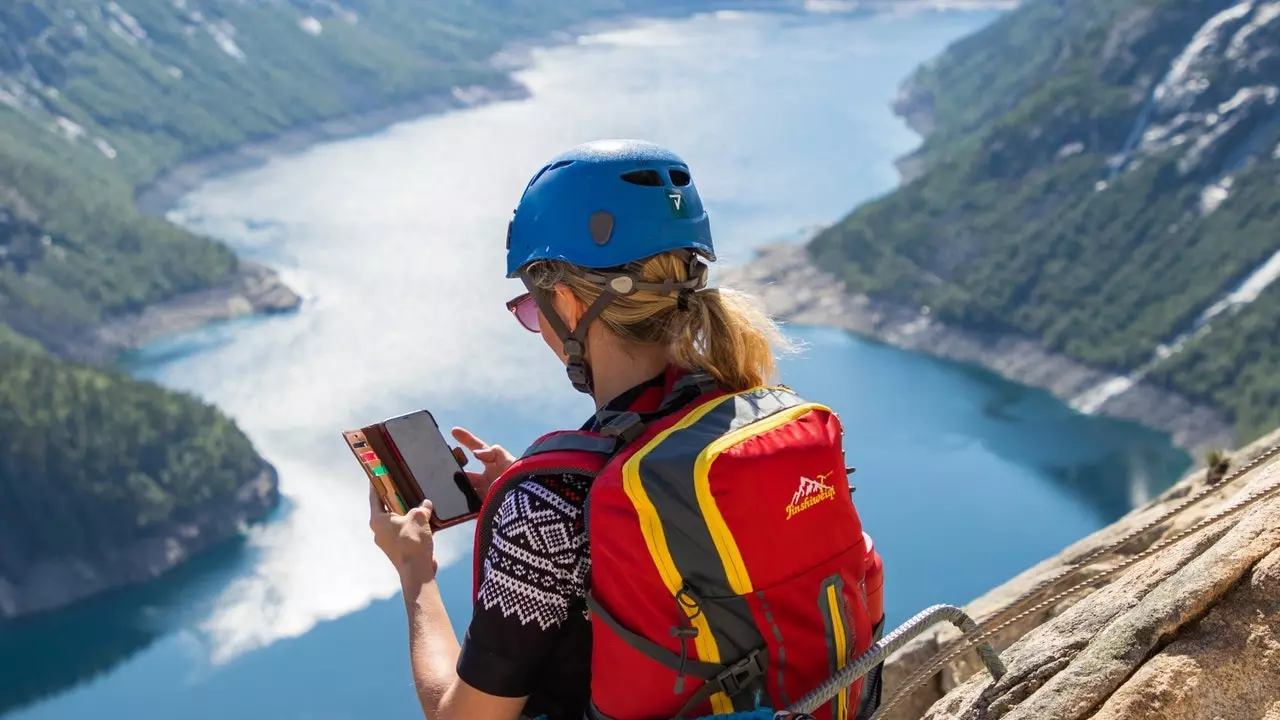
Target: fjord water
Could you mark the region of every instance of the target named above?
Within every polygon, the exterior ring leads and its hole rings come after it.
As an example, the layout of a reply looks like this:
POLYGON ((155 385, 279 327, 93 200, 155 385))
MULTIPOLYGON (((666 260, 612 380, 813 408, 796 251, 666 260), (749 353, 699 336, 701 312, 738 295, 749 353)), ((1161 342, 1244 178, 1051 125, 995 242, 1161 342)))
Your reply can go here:
MULTIPOLYGON (((502 278, 505 225, 526 180, 548 157, 568 146, 597 137, 640 136, 673 146, 690 162, 710 212, 723 262, 741 262, 755 246, 840 217, 856 204, 890 190, 897 179, 891 162, 917 140, 888 110, 898 84, 914 66, 993 18, 992 12, 841 16, 730 13, 644 22, 534 54, 520 75, 533 97, 401 124, 370 137, 323 145, 254 170, 209 181, 181 201, 173 219, 276 266, 307 300, 298 314, 229 323, 159 342, 127 362, 133 374, 197 394, 230 412, 280 472, 284 502, 268 523, 155 583, 0 630, 0 706, 17 718, 409 718, 418 713, 407 668, 404 616, 394 573, 369 540, 365 480, 338 435, 341 430, 419 408, 517 450, 543 431, 575 425, 590 411, 587 400, 570 389, 555 358, 502 309, 519 284, 502 278)), ((890 624, 933 602, 962 603, 1118 516, 1171 481, 1189 462, 1164 437, 1134 426, 1077 414, 1046 394, 1008 383, 988 373, 888 348, 825 329, 790 328, 808 348, 782 365, 786 383, 841 412, 863 520, 885 558, 890 624)), ((468 617, 470 526, 441 533, 442 586, 455 627, 468 617)))

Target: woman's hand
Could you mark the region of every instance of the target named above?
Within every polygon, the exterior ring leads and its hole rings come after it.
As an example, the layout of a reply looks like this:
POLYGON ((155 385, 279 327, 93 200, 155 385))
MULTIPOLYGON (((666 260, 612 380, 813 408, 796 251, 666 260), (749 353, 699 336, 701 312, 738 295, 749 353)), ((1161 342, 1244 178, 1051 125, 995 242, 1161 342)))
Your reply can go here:
POLYGON ((424 501, 422 506, 411 509, 406 515, 402 516, 387 511, 372 485, 369 490, 370 496, 370 527, 374 534, 374 542, 387 556, 403 580, 409 577, 418 582, 427 582, 434 579, 438 566, 434 556, 433 536, 430 527, 432 508, 430 500, 424 501))
POLYGON ((483 472, 468 471, 467 475, 473 487, 481 498, 485 498, 493 483, 503 472, 515 462, 515 458, 499 445, 488 445, 465 429, 456 427, 452 429, 453 438, 467 448, 483 465, 483 472))

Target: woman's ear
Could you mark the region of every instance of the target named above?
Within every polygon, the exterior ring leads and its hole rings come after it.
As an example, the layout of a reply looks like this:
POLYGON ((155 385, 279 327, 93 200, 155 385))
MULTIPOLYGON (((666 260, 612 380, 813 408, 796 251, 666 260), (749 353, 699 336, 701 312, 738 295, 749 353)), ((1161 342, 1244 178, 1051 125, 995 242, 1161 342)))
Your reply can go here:
POLYGON ((552 301, 557 313, 570 331, 575 329, 579 321, 585 313, 587 308, 565 284, 556 284, 552 301))

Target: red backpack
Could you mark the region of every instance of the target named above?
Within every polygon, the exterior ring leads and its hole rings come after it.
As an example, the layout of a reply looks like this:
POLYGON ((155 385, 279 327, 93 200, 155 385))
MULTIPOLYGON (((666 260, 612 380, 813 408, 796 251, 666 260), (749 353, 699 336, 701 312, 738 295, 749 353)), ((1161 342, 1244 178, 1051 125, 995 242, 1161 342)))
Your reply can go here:
MULTIPOLYGON (((842 448, 842 426, 832 410, 803 400, 786 387, 759 388, 732 394, 719 391, 707 374, 698 373, 668 380, 668 392, 657 411, 613 414, 599 433, 574 431, 552 433, 538 440, 491 488, 477 525, 475 553, 476 588, 493 518, 506 489, 529 477, 549 472, 575 472, 594 476, 585 513, 592 566, 588 603, 593 625, 591 716, 603 720, 661 720, 789 705, 866 651, 882 628, 882 569, 853 505, 842 448)), ((864 692, 862 679, 813 715, 820 720, 852 720, 870 713, 879 698, 878 675, 864 692)))

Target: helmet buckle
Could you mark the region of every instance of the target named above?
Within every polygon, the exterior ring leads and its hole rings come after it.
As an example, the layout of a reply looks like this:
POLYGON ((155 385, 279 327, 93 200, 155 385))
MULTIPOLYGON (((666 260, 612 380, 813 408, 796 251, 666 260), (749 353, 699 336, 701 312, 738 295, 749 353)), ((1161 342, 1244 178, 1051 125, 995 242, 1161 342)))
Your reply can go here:
POLYGON ((618 275, 608 279, 608 286, 610 290, 619 295, 630 295, 635 289, 635 279, 628 275, 618 275))

